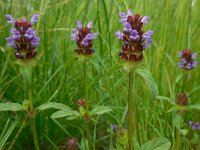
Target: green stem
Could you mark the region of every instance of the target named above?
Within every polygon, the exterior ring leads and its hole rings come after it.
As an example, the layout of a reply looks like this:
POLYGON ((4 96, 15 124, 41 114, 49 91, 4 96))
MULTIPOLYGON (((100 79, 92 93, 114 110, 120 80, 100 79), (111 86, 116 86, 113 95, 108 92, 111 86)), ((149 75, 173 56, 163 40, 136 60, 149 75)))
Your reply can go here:
POLYGON ((20 128, 19 129, 12 142, 8 148, 7 150, 12 150, 13 146, 15 143, 21 132, 24 127, 27 120, 27 117, 25 117, 20 128))
POLYGON ((87 136, 88 146, 89 150, 92 150, 93 149, 91 136, 90 129, 90 125, 89 110, 89 105, 88 92, 88 88, 87 73, 87 64, 86 66, 87 60, 85 60, 84 63, 84 83, 85 95, 85 99, 86 105, 85 103, 86 115, 86 123, 87 125, 86 130, 87 136))
POLYGON ((129 123, 128 132, 128 136, 129 150, 133 150, 133 111, 132 96, 132 90, 133 78, 133 74, 131 70, 128 75, 129 77, 129 84, 128 99, 128 119, 129 123))
POLYGON ((35 147, 36 150, 40 150, 39 146, 38 141, 37 133, 35 125, 35 119, 34 121, 35 117, 35 112, 33 103, 32 88, 33 90, 32 85, 33 85, 32 82, 32 74, 31 76, 31 80, 30 78, 31 82, 30 81, 31 85, 30 83, 29 98, 29 103, 30 115, 30 119, 31 127, 33 135, 35 147))
POLYGON ((35 147, 36 150, 40 150, 38 142, 37 134, 35 125, 35 121, 34 118, 31 118, 31 127, 33 135, 35 147))

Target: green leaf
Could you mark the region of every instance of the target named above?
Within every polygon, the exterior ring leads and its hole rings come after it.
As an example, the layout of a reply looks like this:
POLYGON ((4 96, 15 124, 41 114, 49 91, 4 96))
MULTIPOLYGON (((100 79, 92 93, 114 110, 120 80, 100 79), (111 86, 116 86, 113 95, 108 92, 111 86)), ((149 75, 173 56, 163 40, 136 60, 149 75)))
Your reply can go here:
POLYGON ((67 105, 60 103, 52 102, 48 102, 46 103, 45 103, 39 106, 37 109, 40 110, 53 109, 51 108, 56 109, 66 110, 70 109, 67 105))
POLYGON ((142 144, 141 150, 169 150, 169 149, 171 145, 170 141, 167 139, 163 137, 155 139, 149 141, 143 145, 142 144))
POLYGON ((180 129, 181 134, 184 136, 186 136, 188 132, 188 130, 186 129, 180 129))
POLYGON ((69 117, 69 120, 77 119, 76 118, 81 116, 80 113, 69 108, 70 109, 60 110, 52 114, 51 118, 55 118, 54 119, 58 118, 69 117))
POLYGON ((177 104, 168 97, 162 96, 158 96, 155 98, 161 100, 166 101, 173 105, 175 105, 177 104))
POLYGON ((21 104, 17 103, 13 103, 7 102, 9 103, 0 103, 0 111, 20 111, 24 110, 24 108, 21 104))
POLYGON ((196 104, 192 105, 190 105, 187 107, 191 110, 200 110, 200 104, 196 104))
POLYGON ((112 109, 110 107, 106 106, 96 106, 95 108, 91 110, 90 114, 91 116, 94 115, 99 115, 112 111, 112 109))
POLYGON ((147 83, 151 93, 152 99, 155 99, 158 94, 158 90, 157 85, 151 73, 146 67, 142 66, 143 67, 138 67, 140 68, 136 69, 136 73, 142 77, 143 77, 146 82, 147 83))

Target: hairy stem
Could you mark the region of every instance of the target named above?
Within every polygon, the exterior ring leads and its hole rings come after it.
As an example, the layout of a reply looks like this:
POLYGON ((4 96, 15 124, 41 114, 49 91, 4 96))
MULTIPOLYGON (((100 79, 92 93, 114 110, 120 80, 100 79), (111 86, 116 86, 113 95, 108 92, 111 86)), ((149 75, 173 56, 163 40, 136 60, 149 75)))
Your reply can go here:
POLYGON ((32 74, 31 76, 31 80, 30 78, 31 82, 30 81, 31 85, 30 83, 29 96, 29 103, 30 117, 30 124, 32 131, 34 140, 35 148, 36 150, 40 150, 38 140, 37 133, 35 125, 35 119, 34 121, 35 117, 35 112, 33 102, 32 89, 33 89, 32 85, 33 87, 32 80, 32 74))
POLYGON ((132 90, 133 78, 133 74, 131 70, 128 75, 129 79, 129 84, 128 99, 128 125, 129 123, 128 130, 128 136, 129 150, 133 150, 133 111, 132 96, 132 90))
POLYGON ((87 138, 89 150, 92 150, 93 148, 91 139, 90 126, 89 110, 89 104, 88 93, 88 89, 87 74, 87 68, 86 64, 87 62, 85 59, 84 64, 84 85, 85 93, 85 97, 86 105, 85 103, 86 115, 86 119, 87 123, 86 121, 87 126, 86 128, 87 138))

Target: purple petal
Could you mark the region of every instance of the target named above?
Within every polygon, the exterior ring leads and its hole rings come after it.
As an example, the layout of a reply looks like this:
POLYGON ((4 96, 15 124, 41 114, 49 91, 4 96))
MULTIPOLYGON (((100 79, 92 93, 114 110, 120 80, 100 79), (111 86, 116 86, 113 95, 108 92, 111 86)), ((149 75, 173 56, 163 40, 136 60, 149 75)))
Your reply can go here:
POLYGON ((126 14, 124 12, 120 12, 119 15, 121 17, 126 17, 126 14))
POLYGON ((89 29, 93 28, 93 24, 94 23, 90 22, 87 24, 87 28, 91 28, 89 29))
POLYGON ((14 18, 10 15, 6 14, 8 15, 5 15, 6 19, 7 19, 7 23, 9 23, 13 25, 15 24, 15 22, 14 18))
POLYGON ((143 24, 148 24, 148 20, 151 18, 147 16, 144 16, 141 21, 143 24))
POLYGON ((31 24, 38 22, 39 15, 38 14, 34 14, 31 19, 31 24))
POLYGON ((147 44, 148 43, 154 42, 153 41, 151 37, 148 37, 146 40, 147 44))
POLYGON ((86 47, 87 45, 88 47, 88 42, 84 41, 86 42, 83 41, 81 44, 86 47))
POLYGON ((128 10, 127 13, 128 16, 132 16, 132 11, 130 10, 128 10))
POLYGON ((183 64, 180 62, 179 61, 178 66, 179 68, 183 68, 183 64))
POLYGON ((128 28, 126 27, 122 30, 129 33, 133 32, 132 31, 132 28, 128 28))
POLYGON ((98 33, 96 32, 94 34, 93 32, 93 37, 95 40, 98 36, 98 33))
POLYGON ((124 34, 122 32, 118 31, 114 34, 117 36, 117 39, 123 39, 124 34))
POLYGON ((71 33, 70 38, 75 41, 77 40, 77 38, 76 34, 72 34, 71 33))
POLYGON ((178 52, 178 57, 182 57, 183 52, 182 54, 182 52, 178 52))
POLYGON ((132 28, 131 24, 130 23, 126 21, 126 22, 123 23, 124 27, 131 28, 132 28))
POLYGON ((9 43, 13 42, 13 38, 11 37, 7 37, 6 39, 9 43))
POLYGON ((183 59, 181 60, 183 64, 186 64, 187 62, 185 58, 181 58, 183 59))
POLYGON ((77 21, 77 25, 78 29, 81 29, 82 27, 82 23, 79 21, 77 21))
POLYGON ((192 63, 192 67, 197 67, 198 63, 199 62, 195 61, 192 63))
POLYGON ((29 28, 26 32, 24 36, 28 39, 34 38, 33 37, 36 33, 36 31, 31 28, 29 28))
POLYGON ((150 30, 144 33, 144 34, 149 36, 153 35, 154 31, 150 30))
POLYGON ((121 18, 120 20, 119 18, 119 22, 123 22, 127 21, 127 17, 125 13, 124 12, 120 12, 119 14, 121 18))
POLYGON ((191 69, 192 67, 191 63, 187 63, 186 67, 187 69, 191 69))
POLYGON ((199 122, 195 122, 191 121, 189 123, 191 128, 194 130, 200 130, 200 123, 199 122))
POLYGON ((192 59, 196 59, 197 55, 197 53, 193 53, 191 57, 192 59))

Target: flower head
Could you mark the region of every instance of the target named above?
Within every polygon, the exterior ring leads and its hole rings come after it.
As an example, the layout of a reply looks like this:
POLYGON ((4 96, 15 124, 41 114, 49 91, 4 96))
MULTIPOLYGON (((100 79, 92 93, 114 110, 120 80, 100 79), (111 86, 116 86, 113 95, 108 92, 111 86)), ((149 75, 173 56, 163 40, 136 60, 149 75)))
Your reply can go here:
POLYGON ((85 28, 83 26, 81 22, 79 21, 77 21, 77 28, 74 28, 73 31, 74 33, 70 35, 71 39, 75 41, 76 41, 78 48, 75 49, 75 52, 79 55, 91 55, 94 51, 93 47, 92 46, 92 41, 97 38, 98 34, 97 32, 93 33, 91 33, 91 29, 93 28, 92 23, 93 22, 89 22, 85 28))
POLYGON ((76 150, 77 148, 77 139, 75 138, 70 138, 69 140, 68 138, 67 145, 67 149, 70 150, 76 150))
POLYGON ((119 39, 123 41, 122 50, 119 54, 120 55, 122 60, 127 61, 138 62, 142 61, 143 57, 143 51, 145 48, 149 48, 151 43, 152 43, 152 39, 151 36, 153 35, 153 31, 150 30, 146 32, 143 32, 142 28, 143 26, 143 24, 148 24, 149 17, 148 16, 144 16, 143 18, 138 14, 133 15, 133 13, 129 10, 128 9, 127 16, 124 12, 120 12, 120 14, 119 14, 121 18, 119 21, 123 23, 124 29, 123 27, 123 31, 118 31, 114 34, 118 37, 116 38, 119 39))
POLYGON ((7 45, 13 47, 15 50, 15 56, 17 59, 24 60, 31 59, 35 57, 36 57, 37 52, 36 49, 39 44, 40 38, 36 36, 37 32, 33 29, 32 28, 33 23, 38 22, 38 14, 34 14, 31 19, 31 21, 27 21, 25 18, 20 20, 16 20, 10 15, 6 15, 7 23, 9 23, 13 25, 13 29, 11 29, 10 34, 11 32, 12 36, 6 38, 6 39, 8 43, 7 45))
POLYGON ((200 123, 199 122, 195 122, 191 121, 189 123, 191 128, 194 130, 200 130, 200 123))
POLYGON ((178 63, 178 67, 186 70, 190 70, 196 67, 197 67, 198 63, 196 60, 197 53, 192 53, 191 50, 185 50, 182 52, 178 52, 178 57, 180 57, 180 61, 178 63))
POLYGON ((188 96, 184 93, 179 93, 177 97, 177 99, 176 103, 181 106, 185 106, 188 105, 188 96))

